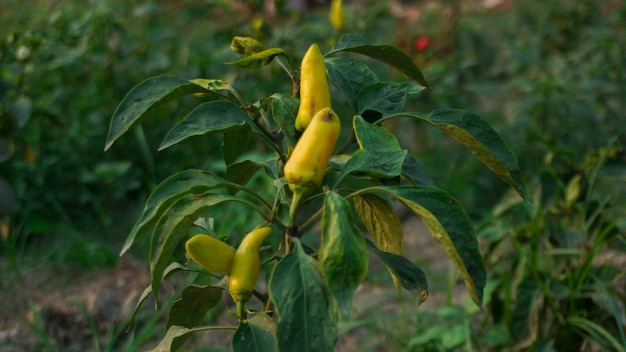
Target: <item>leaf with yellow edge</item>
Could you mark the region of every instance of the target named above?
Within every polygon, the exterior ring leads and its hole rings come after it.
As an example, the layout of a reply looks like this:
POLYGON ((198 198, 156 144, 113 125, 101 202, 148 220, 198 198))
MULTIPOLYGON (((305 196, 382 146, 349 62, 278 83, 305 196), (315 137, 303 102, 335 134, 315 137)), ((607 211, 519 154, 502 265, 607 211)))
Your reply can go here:
POLYGON ((471 112, 457 109, 438 109, 427 114, 415 112, 404 112, 385 117, 391 119, 401 117, 408 117, 426 122, 438 128, 462 144, 475 156, 502 180, 511 186, 526 202, 530 204, 530 200, 527 193, 522 175, 515 155, 509 148, 501 137, 486 120, 471 112))
MULTIPOLYGON (((377 247, 383 251, 399 255, 403 255, 404 234, 401 223, 392 207, 388 202, 377 196, 372 194, 363 194, 352 197, 355 210, 361 221, 372 237, 377 247)), ((397 290, 400 294, 402 286, 398 278, 389 267, 387 267, 397 290)))
POLYGON ((442 246, 464 280, 466 286, 471 297, 477 305, 482 306, 483 291, 486 284, 486 273, 481 255, 479 251, 478 244, 475 232, 466 213, 460 203, 446 192, 438 188, 422 186, 404 186, 383 186, 366 188, 359 191, 359 195, 370 193, 384 193, 393 196, 420 217, 438 243, 442 246))

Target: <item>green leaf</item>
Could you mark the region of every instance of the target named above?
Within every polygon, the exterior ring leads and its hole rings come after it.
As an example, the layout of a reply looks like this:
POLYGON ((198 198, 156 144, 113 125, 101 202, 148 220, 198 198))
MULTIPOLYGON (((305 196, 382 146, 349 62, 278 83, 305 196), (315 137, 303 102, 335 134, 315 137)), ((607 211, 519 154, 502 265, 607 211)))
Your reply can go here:
POLYGON ((117 107, 112 117, 104 151, 108 150, 115 141, 133 126, 139 123, 140 119, 152 112, 157 107, 167 102, 179 97, 196 93, 206 93, 207 90, 196 84, 184 79, 172 76, 158 76, 147 79, 136 86, 125 96, 117 107))
POLYGON ((373 83, 380 82, 375 73, 366 65, 362 62, 354 58, 348 57, 334 57, 332 58, 326 58, 325 61, 328 73, 331 80, 344 97, 353 110, 357 112, 357 97, 362 88, 373 83))
POLYGON ((211 92, 223 91, 227 91, 236 96, 239 94, 236 91, 228 82, 218 79, 212 79, 196 78, 198 79, 193 79, 188 82, 190 82, 198 85, 201 87, 206 89, 211 92))
POLYGON ((186 116, 176 125, 172 128, 158 149, 162 150, 192 136, 201 135, 208 133, 217 133, 245 125, 248 117, 245 111, 239 106, 231 102, 223 100, 217 100, 201 104, 197 107, 186 116))
POLYGON ((268 65, 276 56, 281 55, 286 56, 286 52, 280 48, 271 48, 244 57, 236 61, 232 62, 227 62, 226 64, 244 68, 252 69, 257 68, 268 65))
POLYGON ((452 109, 440 109, 427 114, 412 112, 404 112, 387 118, 394 118, 404 116, 424 121, 442 130, 469 149, 472 153, 505 182, 509 184, 526 202, 530 204, 522 176, 515 156, 492 126, 479 116, 467 111, 452 109))
POLYGON ((589 337, 585 338, 594 342, 598 345, 602 346, 602 350, 619 352, 624 351, 624 345, 617 340, 606 328, 599 324, 583 317, 575 316, 571 316, 566 318, 567 323, 581 330, 589 337))
POLYGON ((469 219, 462 206, 446 192, 437 188, 421 186, 408 186, 371 187, 362 190, 358 193, 370 193, 379 192, 391 195, 397 199, 420 217, 438 243, 442 246, 464 280, 466 286, 471 297, 478 306, 482 305, 483 290, 486 284, 486 273, 478 246, 476 235, 469 219))
POLYGON ((429 87, 422 73, 416 66, 412 58, 398 48, 387 45, 372 45, 360 36, 352 34, 347 34, 342 36, 326 55, 330 55, 342 51, 348 51, 357 53, 368 56, 383 62, 393 67, 410 79, 420 84, 425 87, 429 87))
POLYGON ((189 335, 194 332, 194 329, 190 329, 185 327, 177 326, 170 326, 167 330, 166 334, 159 343, 154 349, 150 350, 150 352, 165 352, 176 351, 172 347, 175 339, 187 337, 189 335))
POLYGON ((435 187, 434 181, 429 176, 424 165, 411 155, 407 155, 402 165, 402 175, 411 183, 415 185, 421 185, 435 187))
POLYGON ((349 203, 337 193, 330 191, 325 195, 322 223, 322 241, 319 252, 319 260, 323 268, 330 289, 337 300, 343 314, 348 315, 350 311, 354 294, 360 283, 366 276, 369 264, 367 246, 364 238, 356 226, 349 203))
MULTIPOLYGON (((404 241, 404 235, 402 225, 393 208, 390 203, 375 195, 371 194, 363 194, 352 197, 356 213, 365 227, 374 240, 376 246, 383 251, 399 255, 403 255, 404 241)), ((388 266, 391 275, 397 290, 401 293, 401 283, 393 272, 388 266)))
POLYGON ((296 142, 297 142, 295 126, 295 122, 299 106, 299 100, 291 95, 282 93, 276 93, 271 96, 271 111, 273 119, 280 128, 284 135, 292 146, 295 146, 296 142))
POLYGON ((425 273, 418 267, 405 257, 400 255, 379 250, 371 240, 367 239, 368 249, 378 256, 398 278, 403 287, 408 290, 418 290, 419 292, 418 305, 424 302, 428 297, 428 286, 425 273))
POLYGON ((402 171, 402 165, 407 154, 407 150, 402 150, 398 141, 393 134, 381 127, 367 122, 360 116, 354 117, 354 129, 360 149, 352 157, 346 164, 341 177, 353 172, 362 172, 375 177, 384 178, 392 178, 400 175, 402 171))
MULTIPOLYGON (((214 286, 198 286, 192 285, 186 287, 182 292, 181 298, 174 302, 169 312, 166 328, 173 326, 179 326, 191 328, 201 325, 209 309, 213 308, 221 303, 222 289, 214 286)), ((176 350, 181 347, 188 337, 187 335, 173 339, 172 349, 176 350)))
POLYGON ((231 49, 235 52, 239 54, 244 57, 266 50, 265 46, 259 42, 255 39, 250 37, 244 37, 234 36, 231 42, 231 49))
POLYGON ((193 333, 198 332, 212 330, 220 330, 229 329, 229 327, 217 326, 205 326, 193 328, 189 328, 180 326, 173 325, 168 328, 166 334, 156 347, 148 352, 166 352, 175 351, 172 347, 174 340, 181 337, 185 337, 193 333))
POLYGON ((261 313, 256 313, 253 317, 240 324, 238 329, 234 335, 232 341, 233 352, 268 352, 277 351, 276 330, 276 326, 273 320, 268 315, 261 313))
POLYGON ((153 226, 173 203, 184 196, 191 194, 201 194, 213 189, 220 188, 227 188, 242 189, 242 187, 217 176, 209 172, 200 170, 190 169, 178 173, 171 176, 157 186, 148 199, 145 206, 142 214, 131 231, 120 253, 120 256, 124 254, 136 240, 138 236, 145 234, 149 228, 153 226))
POLYGON ((234 163, 241 155, 245 151, 253 136, 249 127, 245 126, 246 127, 238 127, 227 130, 223 133, 222 142, 222 154, 224 162, 228 166, 234 163))
POLYGON ((404 82, 379 82, 373 83, 364 87, 358 92, 357 101, 357 113, 361 114, 369 110, 378 112, 382 114, 393 114, 403 111, 407 95, 413 95, 422 92, 425 88, 412 81, 404 82))
POLYGON ((218 204, 229 201, 242 203, 247 206, 263 215, 261 211, 254 205, 242 199, 229 196, 213 194, 198 196, 188 196, 181 198, 174 202, 156 224, 153 232, 150 253, 151 284, 155 301, 158 299, 158 294, 164 271, 171 259, 172 254, 179 243, 187 234, 187 232, 194 222, 208 209, 218 204))
POLYGON ((530 346, 536 341, 539 328, 539 306, 538 301, 541 291, 539 285, 526 279, 519 284, 517 291, 517 304, 514 309, 512 315, 510 329, 513 339, 516 343, 513 350, 521 350, 530 346))
POLYGON ((280 352, 298 352, 302 351, 321 352, 333 351, 337 340, 337 304, 328 287, 320 263, 305 253, 299 240, 293 239, 295 246, 294 250, 283 258, 275 267, 269 286, 270 297, 275 304, 280 320, 277 327, 277 335, 280 352))
POLYGON ((226 170, 226 178, 230 181, 245 186, 247 183, 257 172, 265 167, 263 164, 257 163, 249 160, 245 160, 240 162, 229 165, 226 170))
MULTIPOLYGON (((144 301, 149 297, 152 292, 151 284, 144 289, 144 290, 138 299, 134 309, 133 310, 129 319, 129 325, 133 322, 135 317, 144 301)), ((174 262, 169 265, 165 270, 163 276, 163 280, 169 276, 173 273, 179 271, 188 271, 197 272, 197 270, 193 269, 188 266, 180 264, 181 263, 174 262)))

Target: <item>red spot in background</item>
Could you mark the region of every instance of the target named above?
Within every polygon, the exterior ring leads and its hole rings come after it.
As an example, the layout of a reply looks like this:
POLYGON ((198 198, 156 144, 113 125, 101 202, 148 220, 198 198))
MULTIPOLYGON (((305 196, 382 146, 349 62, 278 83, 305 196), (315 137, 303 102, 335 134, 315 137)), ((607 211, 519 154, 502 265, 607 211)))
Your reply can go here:
POLYGON ((416 51, 420 52, 424 50, 429 47, 431 43, 431 39, 429 37, 425 36, 420 36, 415 39, 415 40, 413 44, 416 51))

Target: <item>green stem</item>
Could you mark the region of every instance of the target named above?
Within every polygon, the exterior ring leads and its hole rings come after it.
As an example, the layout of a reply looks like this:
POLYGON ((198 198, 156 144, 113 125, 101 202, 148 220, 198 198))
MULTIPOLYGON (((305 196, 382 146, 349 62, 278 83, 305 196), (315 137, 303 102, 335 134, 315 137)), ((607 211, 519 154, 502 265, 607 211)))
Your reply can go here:
POLYGON ((287 231, 287 235, 290 236, 300 237, 300 233, 297 226, 297 217, 298 211, 303 200, 306 194, 303 192, 294 192, 289 214, 287 231))
POLYGON ((236 302, 237 318, 239 322, 241 322, 245 321, 247 318, 245 311, 245 302, 238 301, 236 302))

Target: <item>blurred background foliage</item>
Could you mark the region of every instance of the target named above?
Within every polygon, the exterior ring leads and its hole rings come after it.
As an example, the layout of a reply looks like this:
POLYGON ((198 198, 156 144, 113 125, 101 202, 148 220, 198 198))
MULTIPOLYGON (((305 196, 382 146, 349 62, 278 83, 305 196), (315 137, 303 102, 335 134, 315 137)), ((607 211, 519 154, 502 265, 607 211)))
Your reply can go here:
MULTIPOLYGON (((515 152, 535 200, 532 208, 511 198, 507 188, 465 150, 436 130, 415 122, 397 121, 387 127, 396 131, 403 144, 425 164, 436 184, 459 198, 478 225, 488 269, 492 272, 493 303, 474 337, 461 322, 475 312, 449 308, 414 321, 421 327, 449 318, 445 324, 458 322, 456 343, 418 332, 405 349, 425 351, 453 350, 479 343, 496 349, 505 346, 560 346, 554 343, 568 341, 574 345, 559 345, 571 351, 591 342, 573 342, 571 336, 592 336, 585 341, 602 340, 602 333, 574 318, 594 319, 619 342, 625 342, 623 309, 624 293, 624 262, 596 259, 600 254, 609 252, 624 259, 626 218, 626 5, 620 0, 498 1, 353 1, 346 1, 345 32, 356 33, 373 43, 395 45, 413 56, 432 88, 407 104, 407 111, 429 111, 443 106, 474 111, 490 122, 515 152), (545 319, 554 323, 539 334, 528 317, 545 319), (523 298, 538 303, 526 312, 515 309, 523 298), (515 336, 521 315, 529 334, 515 336), (554 260, 542 262, 545 254, 554 260)), ((290 80, 275 64, 252 72, 223 64, 238 58, 229 48, 232 36, 252 36, 270 47, 281 47, 292 56, 292 65, 296 68, 305 49, 315 41, 326 51, 342 32, 330 26, 326 1, 237 1, 215 0, 147 1, 5 1, 0 4, 0 228, 4 277, 31 260, 51 262, 59 268, 75 264, 92 268, 116 264, 120 247, 152 189, 168 175, 186 168, 224 169, 210 157, 221 152, 219 139, 199 137, 157 153, 158 145, 174 121, 188 111, 184 99, 169 103, 107 152, 102 151, 110 118, 117 104, 131 88, 148 77, 167 74, 188 78, 218 78, 228 81, 251 102, 276 92, 291 92, 290 80)), ((371 62, 383 81, 403 78, 371 62)))

